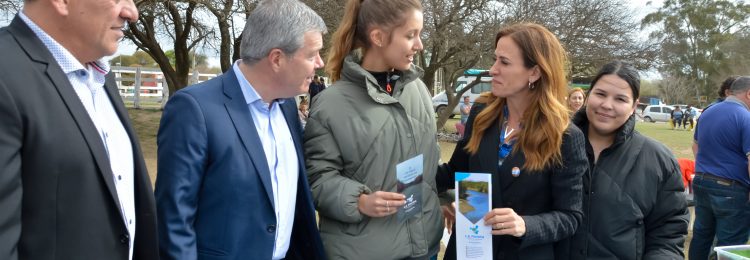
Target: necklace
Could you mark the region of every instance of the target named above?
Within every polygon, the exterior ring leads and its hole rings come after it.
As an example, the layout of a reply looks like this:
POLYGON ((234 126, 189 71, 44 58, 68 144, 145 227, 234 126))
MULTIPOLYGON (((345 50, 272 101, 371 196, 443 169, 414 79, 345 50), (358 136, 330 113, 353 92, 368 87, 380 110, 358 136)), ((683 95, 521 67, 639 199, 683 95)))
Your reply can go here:
MULTIPOLYGON (((511 136, 515 129, 509 127, 509 122, 508 118, 507 118, 509 114, 507 105, 503 108, 504 114, 503 127, 501 127, 501 131, 499 143, 498 156, 498 167, 502 166, 502 164, 507 156, 512 152, 513 146, 517 140, 516 139, 510 140, 506 143, 506 140, 511 136)), ((519 125, 518 128, 522 128, 522 125, 519 125)))
POLYGON ((506 120, 505 125, 505 131, 504 131, 502 140, 504 141, 512 134, 515 129, 516 128, 510 128, 510 130, 508 130, 509 125, 506 120))

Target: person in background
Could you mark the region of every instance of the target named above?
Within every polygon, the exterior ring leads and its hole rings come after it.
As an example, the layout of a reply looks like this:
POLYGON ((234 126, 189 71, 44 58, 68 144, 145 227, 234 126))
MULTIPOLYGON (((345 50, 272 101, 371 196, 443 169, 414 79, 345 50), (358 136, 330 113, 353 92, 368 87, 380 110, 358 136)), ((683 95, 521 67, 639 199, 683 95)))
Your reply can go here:
POLYGON ((691 131, 693 130, 694 126, 694 119, 697 114, 696 109, 691 106, 692 105, 688 105, 683 113, 683 119, 682 126, 683 124, 683 129, 687 129, 691 131), (689 129, 687 126, 688 122, 690 125, 689 129))
MULTIPOLYGON (((449 162, 440 166, 437 180, 439 193, 454 187, 455 172, 492 173, 492 203, 490 212, 484 216, 484 223, 492 227, 493 254, 495 259, 556 259, 555 243, 574 234, 582 218, 582 189, 581 176, 588 171, 584 149, 584 137, 581 131, 569 122, 569 111, 565 103, 567 88, 565 72, 566 58, 565 51, 555 36, 543 26, 531 23, 520 23, 501 28, 495 39, 495 62, 491 68, 493 99, 481 110, 473 110, 467 122, 466 137, 459 141, 449 162)), ((457 259, 456 233, 454 228, 445 255, 445 259, 457 259)))
POLYGON ((308 101, 306 100, 302 100, 299 105, 298 112, 298 113, 302 126, 303 130, 305 128, 306 122, 309 114, 308 107, 308 101))
POLYGON ((468 118, 469 113, 471 109, 470 97, 468 96, 464 96, 463 98, 463 102, 460 104, 459 109, 461 115, 460 119, 460 123, 465 125, 468 118))
POLYGON ((456 127, 459 138, 462 138, 464 134, 466 123, 466 121, 471 110, 472 105, 471 105, 469 96, 464 96, 463 101, 459 106, 459 110, 461 115, 460 120, 460 121, 456 123, 455 127, 456 127))
POLYGON ((575 114, 573 121, 586 135, 586 153, 592 171, 584 175, 584 218, 574 237, 570 239, 570 259, 684 259, 683 246, 687 232, 689 215, 679 166, 672 153, 666 146, 635 131, 635 116, 640 90, 640 78, 634 66, 621 61, 613 61, 603 66, 592 81, 585 107, 575 114))
POLYGON ((316 75, 313 80, 310 84, 308 92, 310 102, 312 102, 314 96, 318 95, 321 91, 323 91, 325 87, 321 80, 321 77, 316 75))
POLYGON ((240 57, 226 73, 208 81, 177 91, 165 106, 157 137, 158 151, 158 171, 155 194, 158 207, 160 259, 192 260, 197 259, 326 259, 316 223, 316 218, 309 186, 306 178, 301 144, 302 130, 294 97, 307 92, 315 71, 324 65, 319 53, 323 46, 322 36, 327 30, 323 20, 311 8, 296 0, 266 0, 259 3, 247 18, 240 47, 240 57))
POLYGON ((683 112, 679 106, 674 106, 674 108, 671 113, 671 119, 673 124, 672 127, 673 130, 678 129, 679 129, 682 123, 683 113, 683 112))
POLYGON ((326 78, 322 76, 318 76, 319 83, 321 90, 322 91, 326 89, 327 87, 325 81, 326 83, 326 78))
POLYGON ((22 8, 8 26, 0 28, 0 136, 0 260, 47 259, 158 259, 156 212, 151 183, 137 136, 119 93, 115 79, 105 58, 115 53, 128 25, 138 20, 138 11, 132 0, 85 0, 73 1, 25 0, 22 8))
POLYGON ((710 107, 720 102, 724 101, 727 96, 731 95, 731 93, 729 89, 734 80, 740 76, 729 76, 723 81, 718 90, 718 97, 715 101, 704 108, 703 111, 704 111, 710 107))
POLYGON ((314 199, 320 218, 321 235, 329 259, 437 259, 443 227, 434 180, 439 157, 436 136, 435 116, 430 95, 425 85, 420 79, 423 71, 412 63, 417 54, 423 47, 420 37, 423 24, 422 6, 419 0, 348 0, 342 21, 332 38, 327 70, 334 85, 319 94, 313 102, 304 135, 306 163, 314 199), (422 155, 423 173, 416 189, 421 193, 421 209, 417 215, 399 222, 397 210, 407 202, 405 195, 397 192, 397 164, 422 155))
POLYGON ((584 92, 583 89, 579 88, 580 87, 576 87, 571 89, 568 93, 567 100, 568 107, 571 112, 571 115, 575 114, 583 105, 586 97, 584 92))
POLYGON ((678 164, 680 168, 682 174, 682 178, 685 189, 685 194, 692 194, 692 181, 694 177, 695 173, 695 161, 687 158, 678 158, 678 164))
POLYGON ((696 160, 696 172, 693 182, 695 205, 695 219, 693 227, 693 236, 689 251, 689 259, 708 259, 714 240, 716 246, 742 245, 747 243, 750 232, 750 167, 747 162, 750 156, 750 75, 735 78, 730 87, 728 95, 725 100, 704 111, 695 130, 693 148, 696 160))

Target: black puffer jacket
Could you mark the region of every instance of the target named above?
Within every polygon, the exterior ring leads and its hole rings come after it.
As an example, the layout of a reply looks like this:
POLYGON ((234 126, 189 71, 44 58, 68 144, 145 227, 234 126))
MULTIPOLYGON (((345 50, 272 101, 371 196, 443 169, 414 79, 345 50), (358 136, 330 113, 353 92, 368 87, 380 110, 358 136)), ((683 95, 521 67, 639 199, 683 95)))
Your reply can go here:
POLYGON ((662 144, 635 131, 635 120, 632 116, 618 131, 614 143, 602 151, 597 162, 594 162, 593 150, 588 139, 588 131, 589 123, 583 108, 575 115, 573 121, 586 135, 586 147, 591 169, 583 178, 584 190, 584 219, 573 238, 558 245, 558 250, 566 248, 571 259, 684 259, 683 246, 687 233, 689 217, 681 179, 680 169, 670 150, 662 144))

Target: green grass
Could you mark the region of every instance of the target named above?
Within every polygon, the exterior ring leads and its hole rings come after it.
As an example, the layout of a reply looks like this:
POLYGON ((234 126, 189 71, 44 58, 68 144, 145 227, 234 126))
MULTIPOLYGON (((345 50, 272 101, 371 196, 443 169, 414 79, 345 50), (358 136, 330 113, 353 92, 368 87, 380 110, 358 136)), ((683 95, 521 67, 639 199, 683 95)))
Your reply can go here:
POLYGON ((654 123, 640 122, 636 124, 636 130, 644 135, 652 138, 662 143, 671 149, 676 158, 686 158, 694 160, 694 156, 692 152, 693 136, 694 131, 685 130, 681 129, 677 130, 672 130, 668 123, 654 123))
POLYGON ((137 133, 148 171, 152 181, 152 183, 155 181, 157 168, 157 152, 156 137, 161 116, 161 110, 155 109, 128 109, 129 114, 134 128, 137 133))

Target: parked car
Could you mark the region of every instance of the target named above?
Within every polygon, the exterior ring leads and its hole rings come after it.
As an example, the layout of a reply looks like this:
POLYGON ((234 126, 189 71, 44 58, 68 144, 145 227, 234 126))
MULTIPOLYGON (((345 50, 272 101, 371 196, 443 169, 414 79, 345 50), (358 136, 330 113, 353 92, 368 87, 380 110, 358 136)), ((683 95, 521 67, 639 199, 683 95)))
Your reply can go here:
POLYGON ((665 105, 649 105, 644 108, 642 113, 642 117, 645 122, 668 122, 671 117, 671 113, 673 109, 673 106, 665 105))
MULTIPOLYGON (((453 112, 450 116, 451 119, 456 115, 460 115, 459 109, 460 105, 463 101, 463 97, 468 96, 470 97, 470 102, 472 105, 477 97, 479 97, 482 92, 491 91, 492 87, 491 82, 491 77, 482 77, 481 82, 477 84, 468 91, 463 94, 461 98, 459 98, 459 104, 453 108, 453 112)), ((432 99, 433 107, 438 115, 447 108, 448 100, 446 93, 443 91, 435 95, 432 99)), ((458 78, 456 82, 456 91, 463 89, 466 85, 472 82, 476 79, 476 76, 466 76, 466 75, 458 78)))

